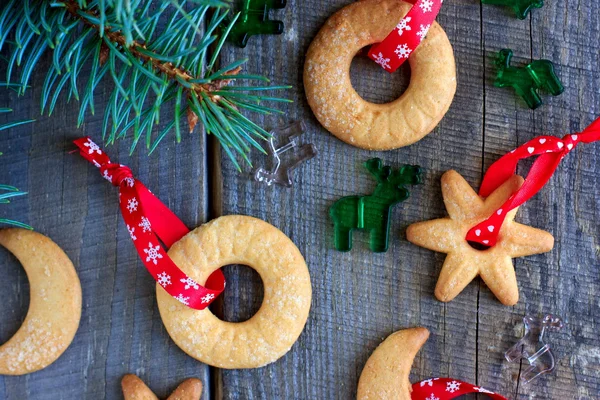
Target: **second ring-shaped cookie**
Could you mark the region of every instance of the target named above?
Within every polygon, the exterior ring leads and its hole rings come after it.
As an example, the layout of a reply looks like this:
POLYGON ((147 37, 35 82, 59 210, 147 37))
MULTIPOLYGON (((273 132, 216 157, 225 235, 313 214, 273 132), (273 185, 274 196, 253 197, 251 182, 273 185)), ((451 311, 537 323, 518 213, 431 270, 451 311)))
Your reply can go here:
POLYGON ((197 228, 172 246, 168 254, 179 267, 198 283, 203 284, 214 271, 228 264, 244 264, 254 268, 259 274, 264 284, 264 296, 262 304, 257 313, 247 321, 235 323, 219 320, 208 308, 200 311, 185 306, 166 292, 161 286, 157 284, 157 297, 160 314, 169 334, 178 346, 189 355, 207 364, 221 368, 256 368, 273 362, 288 352, 304 328, 311 304, 311 286, 309 273, 303 256, 291 240, 277 228, 261 220, 251 217, 234 215, 219 218, 197 228))
POLYGON ((350 78, 350 66, 355 55, 364 47, 382 41, 406 15, 413 5, 400 0, 362 0, 351 4, 336 13, 327 20, 308 49, 304 71, 304 85, 309 105, 319 121, 325 128, 340 139, 354 146, 371 150, 389 150, 412 144, 431 132, 447 112, 456 91, 456 72, 452 47, 443 29, 434 21, 426 37, 410 56, 411 78, 409 86, 401 97, 387 104, 375 104, 366 101, 353 89, 350 78))

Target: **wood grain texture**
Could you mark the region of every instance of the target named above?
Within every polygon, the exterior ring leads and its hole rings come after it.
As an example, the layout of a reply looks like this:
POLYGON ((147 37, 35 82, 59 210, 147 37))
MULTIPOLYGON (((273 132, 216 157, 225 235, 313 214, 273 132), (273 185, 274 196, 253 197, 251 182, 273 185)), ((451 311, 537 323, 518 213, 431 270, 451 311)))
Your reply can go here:
MULTIPOLYGON (((456 301, 445 305, 435 300, 432 293, 443 257, 416 247, 403 240, 405 227, 412 222, 441 216, 445 213, 440 194, 439 177, 449 168, 459 169, 471 182, 480 179, 482 150, 482 68, 479 30, 472 27, 471 19, 480 17, 478 5, 445 8, 439 22, 448 32, 451 42, 456 43, 460 35, 466 35, 465 45, 455 46, 459 87, 453 106, 439 128, 416 145, 392 152, 370 153, 343 144, 318 125, 305 101, 300 73, 308 45, 327 17, 348 2, 344 1, 324 2, 292 2, 284 14, 287 33, 281 37, 265 37, 250 42, 251 69, 260 69, 279 82, 291 83, 294 88, 289 94, 295 103, 286 109, 286 117, 266 119, 264 124, 272 126, 290 119, 304 118, 310 127, 306 139, 318 146, 319 156, 299 169, 293 189, 268 188, 237 175, 228 162, 224 162, 224 212, 249 214, 263 218, 285 231, 297 244, 307 260, 311 274, 314 292, 313 307, 305 332, 290 353, 276 363, 259 370, 247 371, 222 371, 224 398, 332 398, 349 399, 355 396, 358 377, 367 358, 380 341, 397 329, 423 324, 432 331, 432 336, 414 362, 413 379, 435 375, 449 375, 473 381, 477 373, 475 346, 464 346, 476 340, 477 286, 472 284, 456 301), (368 236, 359 232, 354 233, 354 250, 347 254, 333 250, 331 221, 328 216, 328 207, 341 196, 370 192, 375 186, 362 164, 372 156, 378 156, 394 167, 402 163, 419 164, 426 168, 424 185, 411 188, 411 198, 394 209, 391 248, 386 254, 373 254, 368 249, 368 236), (465 138, 475 144, 467 149, 464 144, 465 138), (462 32, 452 28, 453 24, 463 26, 462 32)), ((374 64, 355 61, 363 69, 353 68, 353 80, 361 93, 371 101, 388 101, 400 93, 396 75, 385 74, 374 64)), ((239 315, 234 299, 225 294, 225 318, 235 318, 239 315)), ((238 286, 251 288, 259 284, 243 276, 238 286)), ((266 161, 258 157, 253 160, 260 165, 266 161)), ((242 53, 232 51, 231 58, 242 53)))
MULTIPOLYGON (((100 116, 90 118, 82 129, 77 129, 73 106, 62 101, 52 117, 40 117, 36 123, 0 133, 0 182, 18 186, 30 194, 0 208, 0 214, 26 221, 58 243, 73 260, 82 282, 84 305, 81 327, 72 345, 57 362, 45 370, 23 377, 0 377, 0 399, 121 399, 120 380, 125 373, 137 373, 159 397, 166 397, 185 377, 199 377, 205 384, 203 399, 353 399, 363 365, 376 346, 393 331, 412 326, 426 326, 432 335, 415 360, 410 378, 414 381, 434 376, 453 376, 500 392, 512 399, 600 399, 599 279, 600 253, 600 144, 581 145, 565 159, 547 187, 518 212, 517 221, 550 231, 557 240, 552 253, 515 260, 521 298, 514 308, 502 306, 479 279, 469 285, 454 301, 443 305, 432 296, 444 256, 407 243, 403 234, 409 223, 445 216, 439 182, 442 172, 455 168, 476 188, 488 166, 505 152, 539 134, 561 135, 581 130, 600 113, 600 57, 596 48, 600 38, 600 5, 595 2, 548 2, 525 21, 516 20, 507 8, 483 6, 474 0, 446 1, 438 19, 454 47, 459 85, 452 107, 435 132, 413 146, 389 152, 366 152, 342 143, 320 127, 306 103, 302 83, 303 57, 314 35, 329 16, 352 0, 289 0, 286 8, 271 15, 287 24, 284 35, 253 37, 245 50, 226 47, 221 64, 243 56, 251 58, 247 70, 262 73, 277 83, 290 83, 294 88, 286 93, 295 103, 283 107, 285 115, 257 119, 273 127, 301 117, 309 127, 306 140, 317 145, 319 155, 295 171, 293 188, 267 187, 249 180, 249 170, 240 175, 226 158, 217 168, 204 156, 206 144, 203 135, 185 136, 181 147, 168 138, 150 158, 143 150, 129 158, 126 143, 108 149, 110 156, 131 167, 135 174, 192 228, 213 215, 240 213, 262 218, 283 230, 294 241, 307 260, 313 285, 312 308, 305 331, 289 353, 268 367, 252 370, 214 370, 219 387, 212 386, 208 368, 180 351, 169 338, 158 315, 152 280, 139 261, 117 209, 117 193, 86 161, 68 153, 70 139, 86 134, 100 140, 100 116), (410 188, 411 197, 394 209, 390 248, 385 254, 370 253, 366 234, 355 231, 353 252, 340 253, 333 250, 333 230, 327 209, 341 196, 370 193, 375 185, 362 163, 376 155, 389 165, 418 164, 425 168, 424 185, 410 188), (493 55, 502 48, 513 48, 517 65, 538 57, 553 60, 567 90, 559 97, 544 96, 545 106, 532 112, 508 89, 493 88, 493 55), (502 355, 523 333, 521 319, 525 313, 553 312, 567 320, 566 329, 549 337, 557 353, 557 371, 525 387, 517 382, 521 366, 507 363, 502 355)), ((25 316, 28 303, 27 279, 15 259, 0 248, 0 294, 0 342, 9 339, 25 316)), ((227 321, 248 319, 259 308, 263 293, 258 275, 245 267, 226 267, 228 288, 223 297, 222 314, 227 321)), ((352 67, 352 83, 367 100, 384 103, 397 97, 407 85, 409 70, 390 75, 368 60, 356 58, 352 67)), ((43 68, 39 69, 30 92, 22 99, 7 91, 0 93, 0 105, 18 109, 10 118, 37 117, 43 68)), ((252 157, 255 166, 267 166, 269 161, 255 152, 252 157)), ((518 170, 526 174, 528 162, 518 170)))
MULTIPOLYGON (((76 127, 77 113, 73 113, 74 106, 62 99, 52 117, 39 117, 40 88, 44 78, 44 70, 52 64, 46 56, 34 78, 31 91, 21 98, 6 89, 0 93, 0 105, 13 107, 16 111, 7 117, 13 119, 38 118, 36 122, 0 134, 0 147, 5 155, 0 158, 0 182, 15 185, 29 194, 0 209, 0 214, 29 223, 39 232, 47 235, 63 248, 74 264, 82 284, 83 294, 83 311, 80 327, 72 344, 56 362, 42 371, 19 377, 0 377, 0 399, 13 400, 54 399, 122 399, 120 380, 124 374, 133 373, 141 377, 158 396, 165 397, 185 378, 198 377, 205 383, 205 398, 209 397, 210 384, 208 367, 185 355, 170 339, 161 321, 156 304, 154 282, 140 261, 120 215, 117 197, 118 191, 104 180, 94 167, 76 154, 67 154, 72 149, 71 140, 87 134, 101 144, 101 116, 90 117, 81 130, 76 127)), ((197 133, 184 137, 181 147, 168 138, 156 154, 148 157, 143 147, 130 158, 128 154, 129 142, 105 148, 112 159, 130 166, 134 173, 191 228, 206 221, 207 196, 204 134, 197 133)), ((0 280, 0 342, 6 341, 19 327, 27 312, 28 288, 26 276, 16 260, 2 248, 0 255, 0 270, 4 278, 0 280)), ((109 83, 98 92, 110 90, 109 83)))
MULTIPOLYGON (((490 349, 506 349, 524 333, 521 318, 526 313, 541 314, 551 312, 564 317, 568 326, 559 334, 551 334, 549 339, 554 346, 558 360, 557 371, 526 386, 515 382, 520 366, 507 364, 497 352, 479 352, 478 378, 483 385, 488 385, 516 398, 567 398, 590 399, 600 397, 600 359, 598 355, 600 341, 597 334, 599 311, 594 298, 599 289, 596 274, 600 259, 598 249, 599 182, 598 143, 579 147, 565 158, 549 184, 519 212, 517 219, 549 231, 556 237, 553 252, 514 261, 521 294, 521 301, 509 312, 496 303, 481 296, 479 318, 479 342, 490 349)), ((548 2, 524 21, 507 18, 505 8, 483 7, 483 27, 486 59, 486 80, 489 84, 485 95, 485 167, 489 166, 499 155, 537 135, 547 134, 558 136, 582 130, 600 114, 598 98, 598 52, 593 50, 598 39, 598 4, 584 4, 568 2, 548 2), (566 90, 559 98, 543 94, 544 106, 532 112, 509 90, 490 87, 495 75, 492 54, 502 48, 513 48, 516 56, 514 63, 523 65, 534 59, 546 58, 553 61, 566 90), (502 24, 506 30, 497 29, 502 24)), ((530 163, 523 163, 518 172, 525 174, 530 163)))
MULTIPOLYGON (((313 307, 305 332, 289 354, 271 366, 252 371, 221 371, 224 399, 250 398, 353 398, 361 368, 376 345, 393 330, 421 324, 433 331, 430 339, 415 361, 412 380, 442 375, 464 379, 501 392, 511 398, 567 398, 590 399, 600 397, 597 326, 593 294, 598 292, 594 271, 598 266, 598 206, 597 152, 592 145, 569 156, 550 185, 521 211, 518 220, 551 231, 558 238, 554 252, 515 261, 522 300, 513 308, 502 306, 480 280, 471 284, 452 303, 441 304, 431 296, 444 256, 411 246, 404 239, 404 229, 411 222, 445 216, 438 179, 445 170, 456 169, 475 187, 479 185, 485 169, 503 153, 541 133, 560 135, 581 129, 600 113, 598 101, 598 56, 593 43, 598 34, 598 6, 548 2, 531 20, 518 21, 505 9, 468 1, 446 2, 438 19, 453 44, 458 68, 458 91, 452 107, 436 131, 417 144, 394 152, 372 153, 352 148, 336 140, 318 124, 304 100, 301 75, 306 48, 326 18, 349 1, 291 1, 285 11, 271 14, 286 23, 286 33, 280 37, 254 37, 246 50, 230 50, 224 62, 244 54, 253 54, 249 66, 295 88, 288 94, 295 102, 282 117, 265 118, 267 127, 302 117, 310 125, 307 139, 318 147, 320 155, 300 169, 292 189, 267 188, 238 175, 226 159, 223 163, 223 212, 248 214, 261 217, 282 229, 298 244, 307 259, 313 282, 313 307), (361 162, 378 155, 389 164, 416 163, 426 167, 425 185, 411 189, 411 198, 395 209, 391 249, 384 255, 369 253, 367 236, 355 232, 352 253, 336 253, 333 248, 329 206, 341 196, 369 192, 374 186, 361 162), (568 91, 561 97, 544 99, 547 104, 533 113, 510 90, 493 88, 493 54, 504 46, 514 48, 520 62, 534 55, 555 61, 568 91), (566 332, 550 336, 560 362, 556 373, 526 386, 518 384, 520 366, 506 363, 502 354, 524 333, 521 319, 525 312, 553 312, 567 319, 566 332), (592 30, 592 36, 581 43, 585 26, 592 30), (573 17, 569 8, 580 7, 573 17)), ((385 102, 396 98, 406 86, 406 77, 390 76, 364 59, 354 60, 351 79, 360 94, 370 101, 385 102)), ((225 319, 232 320, 250 317, 249 302, 256 310, 261 300, 253 296, 261 282, 242 270, 228 281, 242 292, 224 294, 225 319)), ((252 159, 261 166, 266 161, 258 156, 252 159)), ((527 163, 519 172, 526 173, 527 163)))

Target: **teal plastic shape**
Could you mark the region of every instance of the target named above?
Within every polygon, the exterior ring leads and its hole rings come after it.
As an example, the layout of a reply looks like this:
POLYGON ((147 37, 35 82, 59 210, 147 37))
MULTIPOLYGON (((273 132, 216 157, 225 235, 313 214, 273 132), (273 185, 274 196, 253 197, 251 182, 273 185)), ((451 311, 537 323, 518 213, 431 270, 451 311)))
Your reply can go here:
POLYGON ((524 67, 514 67, 510 66, 511 59, 513 55, 512 51, 508 49, 504 49, 499 52, 496 61, 496 65, 498 68, 496 79, 494 83, 496 87, 512 87, 520 97, 522 97, 531 109, 535 109, 542 105, 542 101, 536 90, 543 89, 555 96, 559 95, 564 92, 564 87, 555 72, 553 63, 548 60, 536 60, 524 67))
POLYGON ((270 34, 281 34, 284 30, 284 25, 282 21, 272 20, 269 19, 269 11, 272 9, 283 9, 286 5, 286 0, 238 0, 239 10, 240 14, 236 22, 229 33, 228 39, 237 46, 243 48, 246 46, 250 37, 255 35, 270 34))
POLYGON ((482 0, 483 4, 504 6, 511 7, 515 13, 518 19, 522 20, 526 18, 527 14, 534 8, 542 8, 544 4, 544 0, 482 0))
POLYGON ((386 252, 389 245, 389 234, 391 222, 391 207, 396 204, 405 200, 409 197, 409 192, 404 186, 421 184, 421 167, 412 165, 405 165, 394 171, 388 166, 383 167, 380 158, 372 158, 365 163, 366 168, 376 179, 378 183, 372 195, 362 196, 350 196, 341 198, 330 207, 330 215, 334 223, 335 237, 335 246, 338 251, 350 251, 352 247, 352 230, 357 229, 370 231, 370 247, 373 252, 386 252))

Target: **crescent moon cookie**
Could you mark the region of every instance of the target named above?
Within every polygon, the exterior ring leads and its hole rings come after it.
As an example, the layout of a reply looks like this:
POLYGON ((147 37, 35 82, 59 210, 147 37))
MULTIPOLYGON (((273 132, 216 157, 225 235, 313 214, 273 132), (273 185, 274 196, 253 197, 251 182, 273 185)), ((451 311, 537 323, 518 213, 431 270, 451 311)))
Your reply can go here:
POLYGON ((516 175, 508 180, 488 197, 484 199, 475 192, 459 173, 451 170, 442 175, 442 194, 449 217, 412 224, 407 228, 407 239, 416 245, 447 254, 435 290, 435 295, 440 301, 447 302, 455 298, 478 274, 503 305, 515 305, 518 301, 519 295, 515 271, 512 262, 512 257, 520 257, 547 252, 553 248, 554 239, 551 233, 514 222, 517 208, 509 212, 500 230, 496 245, 485 250, 479 250, 472 247, 465 239, 468 230, 486 219, 506 201, 524 182, 523 178, 516 175))
POLYGON ((257 368, 273 362, 288 352, 304 328, 311 304, 311 286, 309 273, 303 256, 291 240, 282 232, 266 222, 252 217, 232 215, 219 218, 197 228, 172 246, 168 253, 174 262, 196 282, 203 284, 214 271, 228 264, 243 264, 254 268, 263 280, 264 296, 261 307, 253 317, 246 321, 238 323, 225 322, 217 318, 209 309, 197 310, 186 307, 166 292, 161 286, 157 284, 157 300, 162 319, 170 336, 180 348, 192 357, 207 364, 221 368, 257 368))
MULTIPOLYGON (((142 380, 135 375, 129 374, 123 377, 121 384, 124 397, 124 400, 158 400, 158 398, 145 384, 142 380)), ((199 379, 191 378, 182 382, 176 389, 166 400, 199 400, 202 394, 202 383, 199 379)))
POLYGON ((380 400, 384 399, 405 400, 410 400, 412 390, 409 376, 414 358, 429 336, 429 330, 420 327, 397 331, 392 334, 379 345, 368 359, 359 379, 357 394, 357 400, 380 400))
POLYGON ((72 263, 64 252, 52 240, 41 234, 24 229, 12 228, 0 230, 0 244, 13 253, 21 263, 26 272, 30 285, 30 303, 27 315, 22 325, 12 338, 0 347, 0 375, 22 375, 42 369, 55 362, 71 343, 78 328, 82 309, 82 296, 80 282, 72 263))
POLYGON ((433 23, 426 37, 410 56, 411 78, 409 86, 401 97, 387 104, 375 104, 366 101, 353 89, 350 78, 350 68, 352 60, 360 50, 366 46, 380 42, 394 29, 413 5, 400 0, 361 0, 346 6, 328 19, 311 44, 307 52, 304 70, 304 84, 308 102, 316 117, 325 128, 341 140, 356 147, 371 150, 390 150, 411 144, 421 139, 435 128, 447 111, 453 99, 456 89, 456 70, 452 47, 444 31, 437 22, 433 23))

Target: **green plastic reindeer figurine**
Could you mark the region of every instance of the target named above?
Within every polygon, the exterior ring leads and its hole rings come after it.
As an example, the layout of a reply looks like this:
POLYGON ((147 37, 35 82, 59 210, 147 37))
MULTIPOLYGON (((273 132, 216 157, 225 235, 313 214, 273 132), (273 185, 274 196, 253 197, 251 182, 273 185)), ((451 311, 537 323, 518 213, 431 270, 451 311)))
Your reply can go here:
POLYGON ((544 4, 544 0, 482 0, 483 4, 495 5, 506 6, 511 7, 515 12, 518 19, 525 19, 530 10, 534 8, 541 8, 544 4))
POLYGON ((514 67, 510 66, 511 59, 513 55, 512 51, 508 49, 504 49, 499 52, 496 60, 496 64, 498 68, 497 76, 494 84, 498 87, 513 87, 519 96, 523 98, 531 109, 535 109, 541 105, 542 101, 536 90, 540 89, 544 89, 554 96, 560 95, 564 90, 560 80, 555 73, 553 63, 548 60, 536 60, 524 67, 514 67))
POLYGON ((340 251, 350 251, 352 247, 352 229, 359 229, 370 231, 370 249, 375 252, 384 252, 388 250, 391 215, 391 207, 396 204, 405 200, 409 197, 409 191, 403 186, 421 184, 421 168, 417 166, 406 165, 393 172, 390 166, 382 167, 382 161, 378 158, 372 158, 365 163, 366 168, 376 179, 378 184, 372 195, 364 196, 350 196, 341 198, 330 207, 330 215, 333 219, 335 232, 335 248, 340 251))

